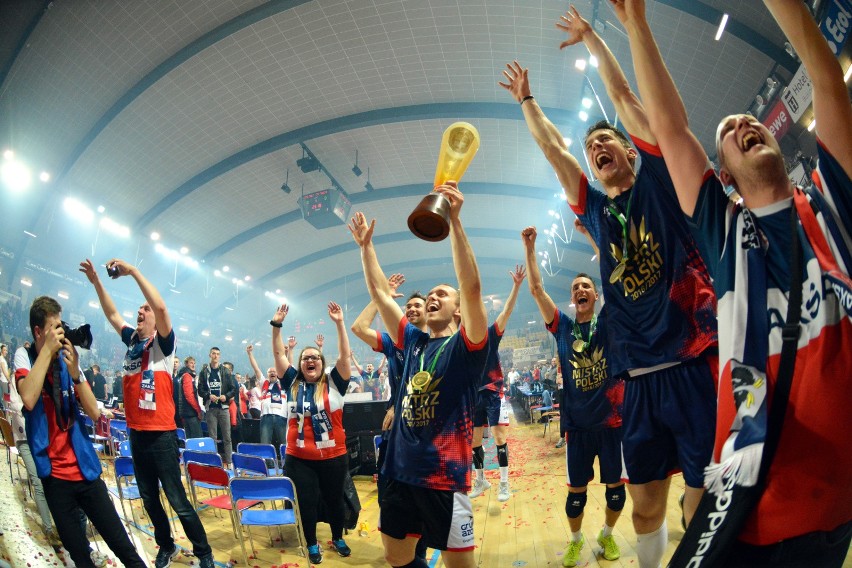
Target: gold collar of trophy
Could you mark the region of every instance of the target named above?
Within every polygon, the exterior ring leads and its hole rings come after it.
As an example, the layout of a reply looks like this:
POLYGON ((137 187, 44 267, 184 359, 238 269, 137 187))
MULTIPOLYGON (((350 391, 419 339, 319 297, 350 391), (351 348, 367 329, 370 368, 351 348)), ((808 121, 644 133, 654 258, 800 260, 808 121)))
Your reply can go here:
MULTIPOLYGON (((474 126, 465 122, 457 122, 450 125, 443 133, 440 152, 434 180, 434 188, 451 180, 459 182, 480 146, 480 135, 474 126)), ((408 217, 408 225, 411 232, 423 240, 435 242, 445 239, 449 233, 449 219, 450 205, 448 200, 441 194, 433 192, 423 198, 420 203, 408 217)))

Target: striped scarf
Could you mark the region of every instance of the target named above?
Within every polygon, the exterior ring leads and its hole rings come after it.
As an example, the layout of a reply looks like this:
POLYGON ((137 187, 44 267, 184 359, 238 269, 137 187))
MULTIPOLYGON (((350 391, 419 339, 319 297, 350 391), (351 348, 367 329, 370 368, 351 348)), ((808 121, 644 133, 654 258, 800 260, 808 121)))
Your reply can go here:
MULTIPOLYGON (((758 228, 750 211, 735 204, 728 221, 725 255, 734 255, 733 287, 718 300, 720 375, 715 460, 705 469, 705 488, 718 497, 723 496, 728 479, 733 479, 739 486, 752 487, 758 480, 766 435, 768 413, 766 363, 770 354, 768 306, 777 307, 781 313, 786 313, 787 297, 777 289, 768 290, 766 263, 767 241, 758 228)), ((809 280, 818 282, 821 278, 829 281, 847 316, 852 316, 852 285, 848 276, 848 267, 852 265, 844 237, 822 195, 818 191, 795 189, 793 202, 798 218, 797 229, 809 280)), ((804 333, 798 346, 808 345, 809 337, 804 333)))
POLYGON ((317 383, 310 383, 300 380, 295 403, 295 407, 298 423, 297 447, 305 447, 304 426, 306 415, 310 417, 316 448, 321 449, 335 447, 336 443, 332 432, 333 428, 331 418, 326 410, 329 406, 328 389, 325 389, 318 404, 315 399, 317 383))

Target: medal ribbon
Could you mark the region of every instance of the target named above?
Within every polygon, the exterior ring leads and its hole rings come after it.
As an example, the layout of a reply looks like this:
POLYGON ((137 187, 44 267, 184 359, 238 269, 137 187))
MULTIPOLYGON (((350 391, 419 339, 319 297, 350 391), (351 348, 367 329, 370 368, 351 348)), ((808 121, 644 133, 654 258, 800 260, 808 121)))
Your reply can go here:
MULTIPOLYGON (((429 367, 427 371, 431 377, 433 374, 437 364, 437 362, 447 344, 452 338, 456 333, 451 334, 443 343, 432 360, 429 367)), ((423 372, 425 350, 424 348, 424 352, 420 356, 420 371, 423 372)))
POLYGON ((616 218, 622 227, 622 255, 621 264, 626 264, 628 253, 628 227, 634 192, 632 189, 628 201, 626 215, 621 211, 619 206, 615 203, 613 199, 608 198, 608 209, 612 215, 616 218))
POLYGON ((584 338, 578 323, 575 319, 573 333, 575 338, 578 338, 584 341, 584 350, 589 347, 590 342, 596 331, 597 316, 598 315, 594 314, 590 326, 590 331, 588 339, 584 338))

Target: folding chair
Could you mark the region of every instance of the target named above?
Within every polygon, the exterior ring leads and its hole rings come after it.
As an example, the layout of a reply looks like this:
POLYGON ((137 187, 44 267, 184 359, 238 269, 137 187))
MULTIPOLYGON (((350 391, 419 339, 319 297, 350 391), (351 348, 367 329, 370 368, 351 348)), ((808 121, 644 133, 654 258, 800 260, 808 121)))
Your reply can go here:
POLYGON ((256 456, 234 452, 232 456, 234 471, 234 475, 238 477, 249 476, 260 476, 265 477, 269 475, 269 471, 267 467, 266 462, 263 458, 256 456))
POLYGON ((269 468, 267 475, 271 476, 283 474, 281 470, 278 466, 278 456, 274 445, 270 444, 248 443, 242 442, 237 445, 237 452, 248 455, 257 456, 273 462, 273 467, 269 468))
POLYGON ((96 426, 93 420, 86 414, 82 413, 85 425, 88 431, 88 435, 96 452, 102 455, 104 452, 106 447, 109 442, 109 438, 105 436, 99 435, 96 432, 96 426))
MULTIPOLYGON (((12 472, 12 457, 14 456, 14 460, 19 480, 22 479, 20 472, 20 455, 14 440, 13 430, 10 421, 6 418, 0 416, 0 429, 2 429, 3 440, 6 446, 7 454, 7 462, 9 466, 10 478, 10 483, 14 483, 12 472)), ((27 476, 27 482, 29 485, 29 477, 27 476)))
POLYGON ((203 437, 201 438, 189 438, 185 440, 185 449, 187 450, 217 453, 216 441, 209 437, 203 437))
MULTIPOLYGON (((185 477, 189 479, 188 469, 185 468, 191 462, 220 467, 223 467, 222 457, 217 453, 213 452, 195 451, 187 449, 183 454, 185 469, 185 477)), ((218 488, 215 486, 209 486, 203 482, 199 482, 198 486, 206 489, 213 490, 218 488)), ((197 509, 198 505, 193 492, 190 495, 193 506, 197 509)))
POLYGON ((132 457, 129 440, 124 440, 119 443, 118 448, 118 455, 125 457, 132 457))
MULTIPOLYGON (((544 423, 544 428, 543 437, 547 436, 548 427, 551 422, 555 420, 558 422, 560 418, 560 412, 557 410, 552 410, 542 414, 540 420, 544 423)), ((548 442, 550 439, 548 436, 548 442)))
POLYGON ((125 500, 130 501, 132 522, 138 527, 139 525, 135 517, 135 513, 133 509, 132 500, 142 499, 138 488, 135 483, 135 471, 132 458, 128 456, 120 455, 114 461, 114 471, 116 483, 116 487, 109 487, 110 493, 119 499, 124 517, 125 522, 129 522, 126 515, 126 511, 124 505, 125 500))
POLYGON ((232 525, 233 534, 237 539, 237 529, 234 511, 240 511, 258 504, 259 500, 246 499, 232 500, 229 485, 230 479, 226 470, 221 467, 193 462, 187 462, 187 472, 190 489, 194 500, 197 501, 195 490, 196 485, 213 488, 224 493, 200 502, 210 507, 227 511, 232 525))
MULTIPOLYGON (((235 504, 240 499, 254 499, 265 502, 270 502, 274 507, 277 502, 281 502, 281 506, 270 510, 263 510, 251 509, 240 511, 238 518, 239 526, 246 526, 248 531, 253 555, 256 555, 250 526, 278 526, 280 535, 280 525, 294 525, 296 529, 301 555, 306 556, 306 543, 300 520, 300 516, 295 487, 290 479, 286 477, 255 478, 234 478, 230 480, 231 497, 235 504), (292 509, 285 508, 287 502, 291 503, 292 509)), ((248 565, 248 557, 244 544, 244 539, 239 538, 245 560, 248 565)))

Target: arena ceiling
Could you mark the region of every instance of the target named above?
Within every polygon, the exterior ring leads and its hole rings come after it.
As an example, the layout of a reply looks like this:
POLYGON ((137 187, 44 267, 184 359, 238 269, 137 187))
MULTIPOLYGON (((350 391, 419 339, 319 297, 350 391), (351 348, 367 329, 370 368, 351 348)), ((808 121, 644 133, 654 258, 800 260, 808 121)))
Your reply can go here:
MULTIPOLYGON (((48 183, 35 179, 27 191, 2 190, 1 280, 5 289, 17 294, 23 278, 66 291, 70 307, 82 313, 94 296, 75 268, 86 256, 101 264, 115 256, 136 263, 164 295, 178 325, 209 331, 212 343, 266 336, 277 295, 292 304, 291 319, 318 326, 327 300, 346 305, 350 323, 367 300, 358 251, 343 223, 319 230, 301 218, 299 196, 333 187, 331 178, 348 194, 353 208, 377 219, 377 253, 387 272, 404 272, 407 291, 454 279, 449 242, 429 243, 411 237, 405 218, 430 189, 442 130, 456 120, 470 121, 481 133, 482 145, 461 186, 466 195, 463 218, 479 262, 485 294, 503 298, 512 285, 507 270, 524 260, 518 232, 530 223, 540 228, 539 250, 550 252, 545 285, 557 301, 567 300, 571 277, 579 271, 595 272, 591 246, 571 231, 572 218, 553 172, 530 137, 517 104, 497 85, 502 67, 514 58, 529 68, 534 95, 567 138, 582 137, 581 99, 597 90, 603 106, 592 105, 589 121, 615 113, 593 68, 578 72, 573 62, 588 55, 582 46, 558 50, 564 34, 553 25, 568 3, 552 0, 234 0, 119 2, 59 0, 47 2, 5 1, 0 9, 0 143, 37 172, 50 172, 48 183), (308 148, 326 170, 304 173, 296 163, 308 148), (174 251, 186 246, 197 267, 156 251, 156 244, 174 251), (64 205, 71 196, 94 212, 88 223, 64 205), (98 222, 104 215, 131 231, 121 238, 98 222), (554 225, 557 236, 549 246, 541 231, 554 225), (157 244, 148 237, 154 230, 162 236, 157 244)), ((714 129, 721 116, 750 108, 770 77, 785 83, 799 65, 784 49, 784 38, 761 3, 732 0, 648 0, 649 19, 700 140, 711 154, 714 129), (713 40, 724 12, 731 16, 721 41, 713 40)), ((607 1, 577 0, 577 8, 595 24, 634 83, 626 37, 607 1)), ((141 298, 131 281, 108 283, 122 310, 134 312, 141 298)), ((791 152, 812 143, 812 135, 797 124, 784 144, 791 152)))

